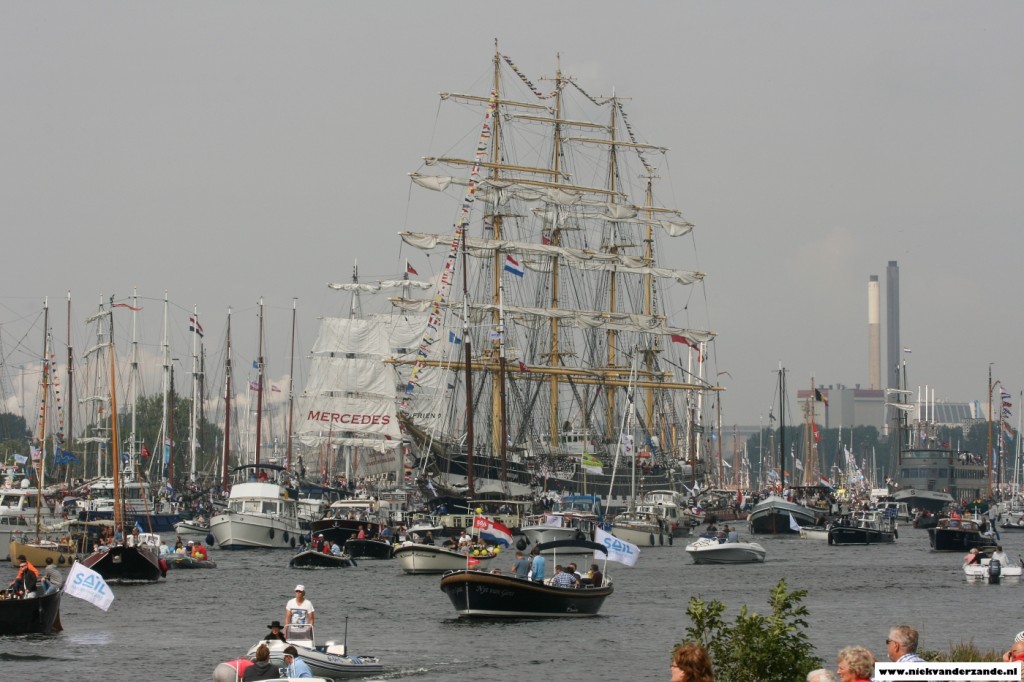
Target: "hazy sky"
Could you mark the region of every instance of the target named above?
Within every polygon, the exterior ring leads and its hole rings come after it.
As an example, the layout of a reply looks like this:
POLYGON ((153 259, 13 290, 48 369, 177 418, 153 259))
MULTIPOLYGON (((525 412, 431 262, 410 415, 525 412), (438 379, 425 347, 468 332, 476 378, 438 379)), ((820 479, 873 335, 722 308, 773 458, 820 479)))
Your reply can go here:
POLYGON ((7 358, 40 344, 20 328, 48 295, 58 308, 56 334, 63 338, 63 302, 70 289, 75 319, 84 321, 102 295, 123 298, 137 285, 147 315, 146 348, 156 352, 163 291, 173 303, 175 356, 188 357, 187 313, 197 304, 210 343, 223 343, 225 310, 233 305, 235 345, 254 346, 256 300, 266 297, 270 373, 286 375, 292 298, 298 297, 299 354, 310 348, 318 316, 342 312, 349 300, 324 284, 349 278, 354 256, 367 277, 396 277, 405 263, 396 232, 405 229, 445 232, 451 225, 422 225, 409 213, 409 173, 433 147, 439 91, 468 91, 488 76, 494 41, 529 75, 552 75, 556 59, 590 91, 628 96, 631 121, 647 140, 669 148, 671 196, 697 228, 694 236, 716 340, 714 372, 725 372, 724 423, 756 424, 772 402, 775 367, 786 365, 793 390, 810 382, 867 384, 867 280, 895 259, 901 268, 902 345, 912 348, 910 380, 935 386, 940 400, 985 400, 988 365, 1015 396, 1024 384, 1018 347, 1024 331, 1018 311, 1024 157, 1024 4, 1013 2, 518 2, 514 3, 388 2, 16 2, 0 1, 0 216, 6 246, 0 268, 0 319, 7 358))

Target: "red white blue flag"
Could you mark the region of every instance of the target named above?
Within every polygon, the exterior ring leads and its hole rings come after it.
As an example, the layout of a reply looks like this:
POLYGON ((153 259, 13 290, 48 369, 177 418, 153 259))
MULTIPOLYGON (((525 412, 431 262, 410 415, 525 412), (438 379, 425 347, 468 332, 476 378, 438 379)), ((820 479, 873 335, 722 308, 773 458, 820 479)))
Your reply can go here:
POLYGON ((512 533, 507 527, 500 523, 483 516, 475 516, 473 527, 478 533, 481 538, 489 542, 505 547, 509 547, 512 543, 512 533))
POLYGON ((521 263, 510 255, 506 255, 504 270, 520 278, 524 276, 524 269, 521 263))

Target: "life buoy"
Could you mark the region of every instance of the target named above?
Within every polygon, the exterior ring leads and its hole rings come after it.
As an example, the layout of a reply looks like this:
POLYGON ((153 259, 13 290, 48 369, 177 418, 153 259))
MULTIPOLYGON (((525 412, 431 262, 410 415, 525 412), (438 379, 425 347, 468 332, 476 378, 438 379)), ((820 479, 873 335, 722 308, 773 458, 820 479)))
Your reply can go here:
POLYGON ((272 526, 269 530, 269 536, 272 540, 275 536, 275 530, 272 526))

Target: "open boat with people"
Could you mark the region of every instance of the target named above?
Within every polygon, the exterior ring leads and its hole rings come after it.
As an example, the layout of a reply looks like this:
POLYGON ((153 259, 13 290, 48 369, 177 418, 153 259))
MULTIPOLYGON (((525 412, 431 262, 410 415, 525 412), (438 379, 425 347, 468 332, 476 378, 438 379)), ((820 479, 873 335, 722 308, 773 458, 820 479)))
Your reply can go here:
MULTIPOLYGON (((498 618, 585 617, 596 616, 606 599, 613 591, 613 586, 605 574, 600 585, 587 584, 585 579, 577 586, 561 587, 553 576, 542 583, 510 575, 470 569, 461 569, 445 573, 441 580, 440 588, 450 599, 460 618, 498 618)), ((574 545, 584 547, 592 553, 596 551, 608 554, 605 545, 590 541, 563 540, 537 545, 541 551, 574 545)))
MULTIPOLYGON (((0 591, 0 636, 30 634, 49 634, 63 630, 58 616, 63 590, 56 589, 37 596, 19 596, 12 590, 0 591)), ((44 588, 40 584, 37 589, 42 592, 44 588)))
POLYGON ((459 551, 436 546, 407 542, 394 549, 394 555, 403 571, 409 574, 440 574, 448 571, 473 567, 486 568, 497 554, 480 554, 474 555, 459 551))
POLYGON ((750 542, 726 542, 721 539, 712 537, 702 537, 684 548, 695 564, 725 564, 758 563, 764 562, 766 554, 766 549, 758 543, 750 542))
POLYGON ((384 540, 367 538, 363 539, 355 538, 351 538, 344 543, 343 551, 354 559, 369 559, 386 560, 394 558, 394 547, 391 543, 384 540))
POLYGON ((311 549, 307 549, 294 555, 289 562, 289 568, 347 568, 357 565, 353 558, 346 554, 334 555, 330 553, 311 549))
POLYGON ((931 548, 936 551, 965 551, 974 547, 983 548, 995 546, 996 542, 990 534, 983 533, 978 522, 971 519, 944 518, 939 520, 935 527, 928 529, 931 548))
POLYGON ((259 646, 264 644, 270 649, 270 662, 278 667, 284 668, 284 649, 289 646, 295 646, 299 655, 306 663, 314 675, 332 679, 381 674, 385 669, 378 656, 365 656, 349 654, 347 646, 347 617, 345 639, 341 645, 330 640, 323 645, 315 645, 313 625, 288 624, 284 626, 284 635, 287 641, 272 639, 262 640, 253 645, 246 654, 247 658, 253 658, 259 646))
POLYGON ((989 557, 983 555, 977 563, 965 563, 962 568, 967 581, 984 581, 992 583, 998 582, 1004 578, 1015 580, 1019 580, 1022 574, 1022 568, 1020 564, 1005 563, 994 561, 989 557))

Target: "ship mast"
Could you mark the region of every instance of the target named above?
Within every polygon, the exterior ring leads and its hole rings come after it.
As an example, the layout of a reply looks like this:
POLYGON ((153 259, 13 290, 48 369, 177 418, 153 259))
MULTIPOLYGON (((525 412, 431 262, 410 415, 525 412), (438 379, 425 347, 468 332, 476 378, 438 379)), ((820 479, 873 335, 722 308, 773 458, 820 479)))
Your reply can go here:
MULTIPOLYGON (((67 334, 67 360, 65 396, 66 416, 67 423, 66 430, 66 438, 68 445, 68 450, 73 452, 73 419, 74 409, 72 409, 74 394, 73 387, 74 361, 71 333, 71 291, 67 292, 67 318, 66 322, 67 334)), ((71 466, 67 466, 65 483, 70 480, 71 466)))
POLYGON ((289 376, 288 401, 288 422, 286 455, 287 469, 291 471, 292 465, 293 431, 294 399, 294 374, 295 352, 296 321, 297 309, 297 298, 293 298, 292 330, 291 333, 291 352, 289 376))
POLYGON ((226 346, 225 381, 225 407, 223 453, 222 484, 222 491, 227 491, 229 484, 229 470, 230 436, 232 385, 233 381, 232 368, 231 323, 231 309, 229 306, 227 317, 226 346))
POLYGON ((263 306, 263 300, 261 296, 258 303, 259 309, 259 337, 258 341, 257 376, 257 400, 256 421, 255 444, 255 458, 254 463, 259 466, 260 463, 262 420, 263 386, 264 367, 263 346, 264 329, 263 306))
POLYGON ((38 455, 36 462, 36 483, 37 487, 36 504, 35 543, 40 543, 41 509, 41 503, 44 485, 43 479, 46 444, 46 422, 47 404, 49 396, 49 334, 48 311, 48 300, 44 298, 43 335, 44 339, 42 357, 42 390, 38 438, 39 442, 38 455))

